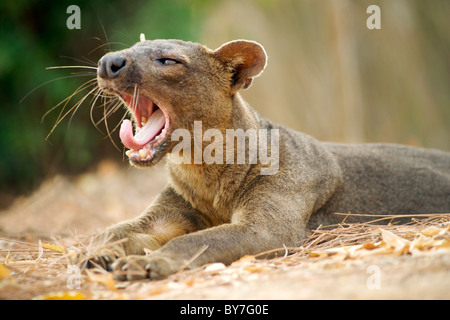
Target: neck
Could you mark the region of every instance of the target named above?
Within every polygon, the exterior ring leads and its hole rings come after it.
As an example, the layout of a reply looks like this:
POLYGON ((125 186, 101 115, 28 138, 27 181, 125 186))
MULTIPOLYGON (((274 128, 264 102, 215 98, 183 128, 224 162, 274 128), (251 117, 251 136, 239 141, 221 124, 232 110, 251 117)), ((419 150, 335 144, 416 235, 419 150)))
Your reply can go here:
MULTIPOLYGON (((226 207, 232 199, 235 192, 241 185, 251 165, 247 161, 243 165, 236 161, 237 154, 235 142, 240 140, 228 135, 231 128, 236 133, 239 128, 243 130, 239 132, 246 132, 250 129, 258 130, 258 117, 238 93, 232 97, 230 115, 227 123, 221 124, 219 128, 211 128, 208 124, 208 119, 195 123, 192 137, 184 137, 180 144, 186 139, 191 138, 189 142, 184 143, 185 148, 179 148, 175 147, 169 157, 168 163, 172 184, 182 196, 195 207, 202 211, 216 211, 221 207, 226 207), (233 153, 231 159, 229 152, 233 153)), ((248 150, 247 140, 244 147, 248 150)))

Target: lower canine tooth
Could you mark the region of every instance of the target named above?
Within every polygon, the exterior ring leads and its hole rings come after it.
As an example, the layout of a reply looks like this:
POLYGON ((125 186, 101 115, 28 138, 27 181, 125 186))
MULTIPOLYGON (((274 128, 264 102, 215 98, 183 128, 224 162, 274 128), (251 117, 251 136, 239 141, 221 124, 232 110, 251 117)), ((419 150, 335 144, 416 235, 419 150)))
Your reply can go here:
POLYGON ((130 155, 135 151, 132 149, 128 150, 124 153, 129 157, 130 157, 130 155))
POLYGON ((141 159, 145 159, 147 157, 147 153, 146 151, 141 149, 140 151, 139 149, 139 155, 141 159))

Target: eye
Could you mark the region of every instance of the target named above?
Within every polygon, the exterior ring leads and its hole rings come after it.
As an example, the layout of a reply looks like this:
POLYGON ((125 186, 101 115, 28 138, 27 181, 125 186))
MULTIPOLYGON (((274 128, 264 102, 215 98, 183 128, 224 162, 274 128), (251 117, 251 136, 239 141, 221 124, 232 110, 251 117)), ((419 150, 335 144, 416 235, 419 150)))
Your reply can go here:
POLYGON ((159 59, 155 59, 159 62, 164 65, 174 65, 180 63, 179 61, 173 59, 165 58, 161 58, 159 59))

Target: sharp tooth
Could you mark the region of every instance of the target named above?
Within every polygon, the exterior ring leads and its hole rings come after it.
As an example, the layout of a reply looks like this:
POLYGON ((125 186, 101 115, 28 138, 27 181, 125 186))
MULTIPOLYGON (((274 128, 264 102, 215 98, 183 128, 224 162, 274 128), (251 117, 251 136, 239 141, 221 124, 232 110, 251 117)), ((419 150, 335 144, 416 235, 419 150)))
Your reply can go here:
POLYGON ((129 158, 130 156, 135 150, 131 149, 129 151, 128 149, 125 153, 129 158))
POLYGON ((140 151, 139 149, 139 155, 141 159, 145 159, 147 156, 147 152, 145 150, 141 149, 140 151))
POLYGON ((148 119, 146 117, 142 117, 141 120, 141 125, 143 125, 143 126, 147 123, 148 119))

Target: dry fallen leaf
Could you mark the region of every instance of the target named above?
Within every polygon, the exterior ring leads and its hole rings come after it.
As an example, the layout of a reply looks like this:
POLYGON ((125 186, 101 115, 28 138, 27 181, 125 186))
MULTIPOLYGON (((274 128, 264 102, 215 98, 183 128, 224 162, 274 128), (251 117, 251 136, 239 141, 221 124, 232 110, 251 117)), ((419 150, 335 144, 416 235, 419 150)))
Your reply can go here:
POLYGON ((329 256, 327 255, 329 254, 325 251, 313 251, 309 253, 309 258, 321 258, 329 256))
POLYGON ((271 268, 264 266, 251 265, 246 267, 243 269, 252 273, 256 273, 267 272, 271 270, 271 268))
POLYGON ((392 250, 392 253, 399 254, 399 255, 406 254, 409 252, 410 245, 410 241, 400 237, 396 235, 390 231, 382 229, 380 229, 383 241, 387 244, 385 245, 392 250))
POLYGON ((379 244, 377 245, 370 242, 367 242, 362 245, 360 249, 371 250, 378 248, 379 248, 379 244))
POLYGON ((43 243, 41 243, 42 247, 48 249, 58 252, 63 253, 64 251, 64 247, 58 245, 54 245, 43 243))
POLYGON ((442 231, 445 231, 445 229, 437 228, 439 227, 430 226, 420 232, 423 235, 429 237, 431 237, 438 234, 442 231))
POLYGON ((0 279, 6 278, 10 276, 11 274, 11 272, 2 264, 0 264, 0 279))
POLYGON ((111 273, 95 273, 88 270, 86 270, 86 272, 90 281, 95 282, 102 284, 110 290, 115 291, 117 290, 115 282, 113 277, 111 273))
POLYGON ((253 255, 245 255, 238 260, 232 263, 232 265, 238 264, 245 263, 255 260, 255 256, 253 255))
POLYGON ((83 300, 85 299, 85 295, 79 292, 54 292, 39 296, 38 296, 33 299, 37 300, 83 300))
POLYGON ((209 265, 203 270, 206 272, 211 272, 213 273, 224 269, 227 267, 222 263, 213 263, 209 265))

